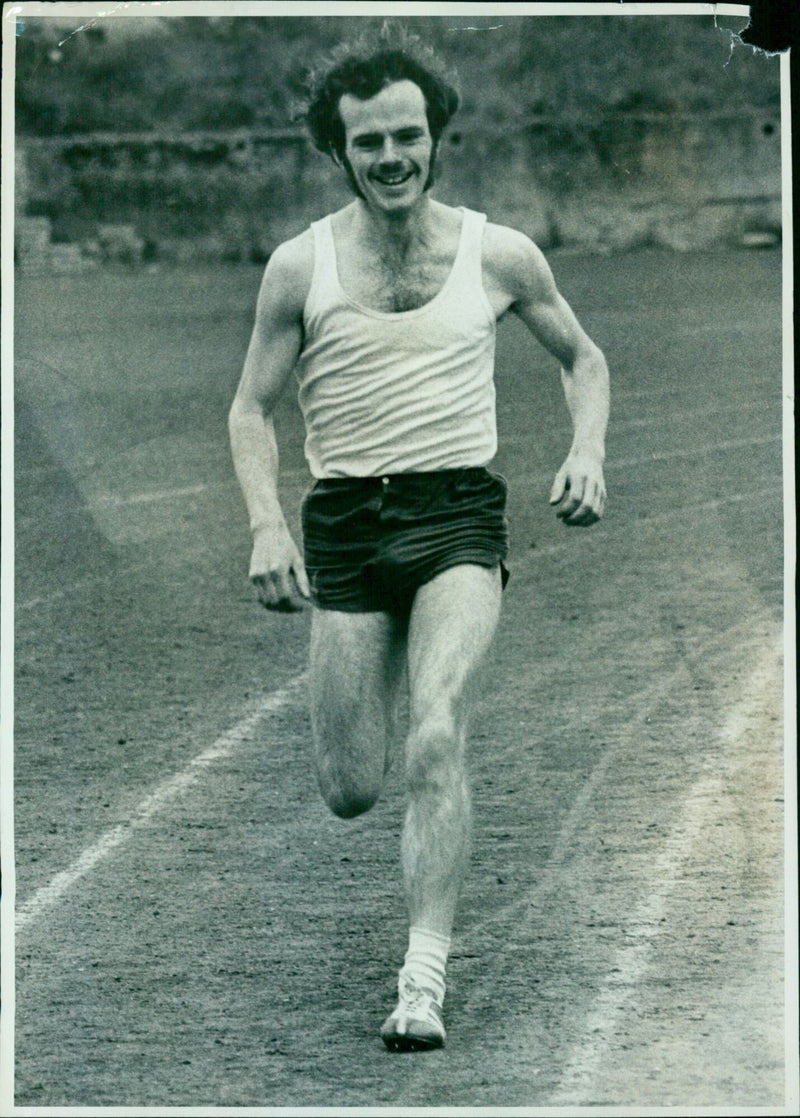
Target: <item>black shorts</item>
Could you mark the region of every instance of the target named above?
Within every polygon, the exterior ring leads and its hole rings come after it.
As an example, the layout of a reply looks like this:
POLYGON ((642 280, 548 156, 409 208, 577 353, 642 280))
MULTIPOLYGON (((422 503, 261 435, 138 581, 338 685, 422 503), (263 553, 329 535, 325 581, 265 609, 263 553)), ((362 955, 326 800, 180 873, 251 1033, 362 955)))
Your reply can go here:
POLYGON ((409 609, 418 588, 446 569, 462 564, 476 564, 489 568, 501 566, 503 586, 507 583, 508 526, 505 514, 507 487, 505 480, 480 466, 430 472, 406 473, 386 477, 319 479, 302 502, 302 519, 305 560, 314 603, 321 608, 353 612, 383 611, 401 614, 409 609))

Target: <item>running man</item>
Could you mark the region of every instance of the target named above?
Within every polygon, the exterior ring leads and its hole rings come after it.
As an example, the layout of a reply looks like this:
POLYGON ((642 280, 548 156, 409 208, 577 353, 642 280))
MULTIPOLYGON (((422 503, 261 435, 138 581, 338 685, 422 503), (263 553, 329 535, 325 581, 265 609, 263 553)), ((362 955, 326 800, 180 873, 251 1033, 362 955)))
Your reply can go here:
POLYGON ((432 52, 411 35, 392 45, 384 36, 368 50, 362 44, 340 49, 324 73, 317 75, 306 115, 313 142, 346 173, 356 198, 276 249, 265 270, 243 374, 229 417, 234 466, 246 500, 253 538, 250 578, 264 607, 291 612, 313 602, 310 655, 310 697, 317 774, 322 797, 342 819, 364 813, 375 803, 395 751, 397 699, 406 688, 410 713, 404 753, 408 805, 400 847, 410 926, 409 947, 398 980, 399 1001, 380 1031, 392 1051, 442 1046, 445 969, 459 888, 469 856, 470 798, 465 765, 465 741, 475 674, 495 634, 507 572, 506 484, 487 469, 497 446, 493 376, 496 322, 511 310, 561 363, 563 385, 574 428, 571 450, 556 476, 549 501, 565 525, 592 526, 604 512, 603 464, 609 399, 607 364, 558 291, 543 255, 523 233, 487 222, 483 213, 442 205, 429 195, 442 131, 458 106, 458 95, 432 52), (306 427, 306 455, 315 483, 302 504, 303 555, 290 536, 277 496, 278 456, 272 417, 275 405, 294 371, 306 427))

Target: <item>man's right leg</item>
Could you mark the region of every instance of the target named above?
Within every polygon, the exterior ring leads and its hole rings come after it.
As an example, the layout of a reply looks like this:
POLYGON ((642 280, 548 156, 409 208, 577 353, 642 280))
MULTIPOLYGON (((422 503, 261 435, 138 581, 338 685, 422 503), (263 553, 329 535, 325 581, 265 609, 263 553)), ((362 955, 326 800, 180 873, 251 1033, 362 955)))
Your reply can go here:
POLYGON ((466 563, 445 570, 418 589, 410 617, 408 645, 410 700, 410 727, 405 751, 409 804, 402 836, 402 860, 410 916, 409 947, 398 981, 399 1004, 381 1028, 384 1041, 391 1050, 400 1051, 438 1047, 446 1038, 441 1012, 445 989, 445 969, 457 896, 468 858, 470 831, 470 800, 465 757, 465 741, 469 714, 474 702, 476 675, 491 642, 499 618, 502 589, 500 569, 466 563))
POLYGON ((351 612, 315 609, 312 620, 310 666, 311 708, 317 775, 322 796, 335 814, 347 819, 368 810, 377 799, 395 747, 397 706, 401 684, 405 678, 407 624, 385 612, 351 612))

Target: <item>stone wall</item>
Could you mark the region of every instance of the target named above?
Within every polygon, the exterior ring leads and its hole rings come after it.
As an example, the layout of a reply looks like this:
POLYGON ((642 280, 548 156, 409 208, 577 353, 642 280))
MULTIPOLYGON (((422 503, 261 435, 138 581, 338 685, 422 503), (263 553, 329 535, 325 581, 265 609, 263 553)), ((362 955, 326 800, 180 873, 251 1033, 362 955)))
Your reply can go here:
MULTIPOLYGON (((576 125, 537 117, 516 130, 454 129, 443 140, 436 197, 486 211, 492 219, 522 228, 545 248, 572 246, 600 251, 622 250, 655 243, 687 251, 754 237, 777 238, 780 232, 780 127, 777 115, 754 113, 743 115, 618 115, 576 125)), ((50 252, 72 260, 99 261, 264 260, 279 242, 350 198, 343 176, 295 130, 239 131, 180 134, 98 134, 17 141, 17 258, 24 265, 50 252)))

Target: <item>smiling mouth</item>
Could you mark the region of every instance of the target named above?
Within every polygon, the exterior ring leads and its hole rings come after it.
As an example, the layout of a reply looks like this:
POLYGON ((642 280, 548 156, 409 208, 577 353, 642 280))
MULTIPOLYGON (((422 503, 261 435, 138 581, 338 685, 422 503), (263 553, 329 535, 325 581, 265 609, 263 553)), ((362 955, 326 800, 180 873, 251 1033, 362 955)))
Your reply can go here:
POLYGON ((380 185, 391 187, 401 186, 412 178, 414 173, 413 171, 409 171, 387 175, 389 174, 378 175, 376 174, 371 177, 380 185))

